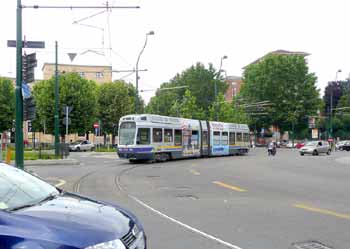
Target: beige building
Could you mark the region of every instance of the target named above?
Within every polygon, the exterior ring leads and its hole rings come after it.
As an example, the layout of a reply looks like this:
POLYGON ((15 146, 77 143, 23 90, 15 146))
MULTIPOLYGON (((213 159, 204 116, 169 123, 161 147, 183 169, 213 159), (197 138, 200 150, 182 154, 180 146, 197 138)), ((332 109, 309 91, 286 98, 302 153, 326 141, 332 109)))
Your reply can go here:
MULTIPOLYGON (((110 66, 104 66, 84 65, 62 64, 58 64, 58 70, 60 74, 68 72, 74 72, 78 73, 81 77, 86 78, 86 79, 95 81, 98 83, 102 83, 111 82, 112 80, 112 67, 110 66)), ((53 63, 45 63, 43 66, 42 70, 43 74, 43 78, 44 80, 49 79, 55 74, 55 64, 53 63)))

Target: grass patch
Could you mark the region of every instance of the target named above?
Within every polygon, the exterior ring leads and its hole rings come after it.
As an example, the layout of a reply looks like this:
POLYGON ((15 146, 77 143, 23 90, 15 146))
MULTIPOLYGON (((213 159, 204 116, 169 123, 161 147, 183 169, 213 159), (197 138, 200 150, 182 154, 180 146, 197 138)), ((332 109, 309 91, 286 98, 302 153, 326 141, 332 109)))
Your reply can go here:
MULTIPOLYGON (((34 160, 43 159, 45 160, 56 159, 55 154, 43 152, 42 151, 41 156, 38 151, 24 151, 24 160, 34 160)), ((15 160, 15 151, 12 151, 11 154, 11 160, 15 160)), ((5 161, 6 157, 6 152, 3 152, 3 158, 5 161)))

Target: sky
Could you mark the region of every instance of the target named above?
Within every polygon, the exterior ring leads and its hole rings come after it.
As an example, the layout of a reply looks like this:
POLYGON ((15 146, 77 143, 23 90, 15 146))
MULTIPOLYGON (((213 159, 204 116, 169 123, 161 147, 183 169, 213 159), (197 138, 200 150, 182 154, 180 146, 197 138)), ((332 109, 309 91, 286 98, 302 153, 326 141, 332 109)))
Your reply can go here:
MULTIPOLYGON (((350 71, 349 57, 350 53, 350 37, 348 29, 348 14, 350 2, 345 0, 200 0, 109 0, 109 5, 118 6, 140 6, 140 9, 114 9, 83 21, 75 25, 74 22, 102 11, 101 9, 84 10, 80 9, 23 9, 23 33, 27 40, 45 41, 47 48, 35 50, 26 49, 26 53, 37 52, 38 66, 36 70, 36 79, 42 79, 42 65, 46 62, 53 63, 55 58, 54 47, 55 40, 59 43, 59 63, 94 65, 112 65, 113 70, 132 70, 135 66, 137 58, 145 42, 146 34, 151 30, 156 33, 152 36, 148 36, 148 42, 139 62, 139 69, 147 69, 147 72, 140 72, 139 89, 151 91, 140 92, 147 103, 158 87, 197 62, 207 65, 211 63, 218 69, 220 64, 220 60, 225 54, 228 58, 223 63, 222 69, 226 70, 227 75, 241 76, 243 67, 269 52, 280 49, 294 51, 302 51, 311 54, 307 58, 310 70, 318 77, 317 86, 322 97, 327 82, 335 79, 337 69, 343 70, 338 76, 339 80, 348 78, 350 71), (77 57, 71 63, 67 53, 77 53, 77 57)), ((14 40, 16 36, 16 0, 2 0, 0 20, 1 25, 0 42, 0 76, 16 77, 15 48, 7 48, 7 40, 14 40)), ((61 6, 103 6, 108 0, 22 0, 22 5, 61 6)), ((113 79, 122 79, 135 84, 135 74, 113 73, 113 79)))

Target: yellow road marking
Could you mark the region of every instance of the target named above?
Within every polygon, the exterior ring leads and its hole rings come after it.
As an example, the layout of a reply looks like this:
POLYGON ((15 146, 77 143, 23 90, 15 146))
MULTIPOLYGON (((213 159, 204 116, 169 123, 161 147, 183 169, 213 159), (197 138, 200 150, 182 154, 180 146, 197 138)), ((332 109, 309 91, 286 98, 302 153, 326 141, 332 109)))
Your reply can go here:
POLYGON ((198 176, 199 175, 201 174, 197 171, 192 169, 188 170, 193 174, 198 176))
POLYGON ((241 192, 245 192, 248 191, 242 188, 240 188, 236 186, 231 185, 218 181, 214 181, 213 183, 219 186, 230 189, 236 191, 241 192))
POLYGON ((60 187, 64 185, 65 183, 66 185, 66 181, 61 179, 58 179, 59 183, 55 184, 55 187, 60 187))
POLYGON ((346 219, 350 219, 350 215, 346 214, 343 214, 335 212, 330 210, 322 209, 305 205, 303 204, 295 204, 294 207, 303 209, 308 211, 320 213, 326 215, 334 216, 338 218, 346 219))
POLYGON ((58 187, 60 187, 66 184, 66 181, 65 180, 53 177, 49 177, 45 179, 49 181, 51 180, 52 181, 57 181, 58 183, 53 186, 58 187))

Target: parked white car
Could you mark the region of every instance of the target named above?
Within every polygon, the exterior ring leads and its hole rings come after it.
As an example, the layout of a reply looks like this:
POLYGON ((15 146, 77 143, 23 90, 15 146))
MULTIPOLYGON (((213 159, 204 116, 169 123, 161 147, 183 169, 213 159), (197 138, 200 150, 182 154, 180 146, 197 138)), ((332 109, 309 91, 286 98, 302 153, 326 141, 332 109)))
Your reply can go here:
POLYGON ((294 141, 294 146, 293 147, 293 142, 291 141, 290 141, 286 144, 286 148, 295 148, 295 147, 297 143, 295 142, 294 141))
POLYGON ((311 141, 309 142, 308 142, 301 148, 299 150, 300 155, 302 156, 305 154, 318 155, 321 153, 326 153, 328 156, 331 152, 331 149, 329 143, 326 141, 311 141))
POLYGON ((87 140, 83 140, 85 141, 77 141, 69 145, 69 150, 72 151, 93 151, 95 147, 94 144, 87 140))
POLYGON ((344 141, 338 141, 340 142, 336 143, 335 148, 337 150, 343 150, 343 146, 346 144, 350 143, 350 141, 346 140, 342 140, 344 141))

